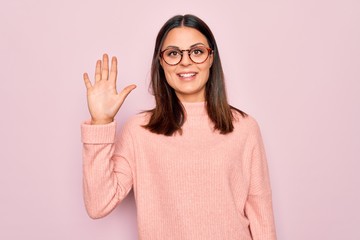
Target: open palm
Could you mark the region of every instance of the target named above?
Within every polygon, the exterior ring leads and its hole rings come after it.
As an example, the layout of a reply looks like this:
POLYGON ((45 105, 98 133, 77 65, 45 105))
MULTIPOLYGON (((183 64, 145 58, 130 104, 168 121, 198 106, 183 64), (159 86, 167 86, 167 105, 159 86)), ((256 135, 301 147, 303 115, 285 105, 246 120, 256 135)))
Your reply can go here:
POLYGON ((116 57, 112 57, 111 67, 109 73, 109 63, 108 54, 103 54, 103 60, 98 60, 96 64, 95 75, 95 81, 93 85, 90 80, 87 73, 84 73, 83 77, 87 91, 87 96, 88 106, 91 116, 91 124, 104 124, 112 122, 128 94, 134 89, 136 88, 136 85, 130 85, 125 87, 119 94, 116 89, 117 67, 117 61, 116 57))

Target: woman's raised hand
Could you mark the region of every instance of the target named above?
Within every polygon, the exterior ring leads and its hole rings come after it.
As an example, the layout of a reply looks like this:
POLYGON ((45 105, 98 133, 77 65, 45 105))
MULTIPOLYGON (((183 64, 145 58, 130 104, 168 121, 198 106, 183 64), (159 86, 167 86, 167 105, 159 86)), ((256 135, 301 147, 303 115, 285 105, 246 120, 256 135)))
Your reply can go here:
POLYGON ((116 57, 112 57, 110 72, 109 74, 109 63, 108 54, 103 54, 103 60, 98 60, 96 64, 95 77, 95 82, 92 84, 87 73, 84 73, 83 77, 87 90, 87 97, 88 107, 90 112, 91 118, 91 124, 106 124, 112 122, 128 94, 134 89, 136 88, 136 85, 130 85, 125 87, 119 94, 116 89, 117 67, 117 61, 116 57))

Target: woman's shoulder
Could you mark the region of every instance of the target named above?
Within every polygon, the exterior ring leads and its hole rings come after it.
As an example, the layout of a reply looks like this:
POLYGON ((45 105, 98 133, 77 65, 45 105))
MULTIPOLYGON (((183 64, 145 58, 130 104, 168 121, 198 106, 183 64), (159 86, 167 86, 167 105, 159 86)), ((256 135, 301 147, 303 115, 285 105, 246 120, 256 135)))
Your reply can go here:
POLYGON ((148 112, 141 112, 139 113, 138 113, 129 117, 125 122, 123 127, 129 129, 135 129, 140 127, 143 128, 142 126, 146 125, 148 122, 150 117, 150 113, 148 112))
POLYGON ((234 109, 233 112, 234 121, 234 125, 235 129, 241 129, 242 131, 246 130, 250 132, 256 131, 255 132, 259 131, 259 125, 257 120, 250 114, 242 112, 238 112, 240 111, 234 109))
POLYGON ((144 136, 144 134, 148 134, 150 131, 145 128, 149 121, 151 116, 151 112, 147 111, 146 111, 135 114, 129 117, 120 128, 120 130, 123 134, 127 133, 134 136, 144 136))

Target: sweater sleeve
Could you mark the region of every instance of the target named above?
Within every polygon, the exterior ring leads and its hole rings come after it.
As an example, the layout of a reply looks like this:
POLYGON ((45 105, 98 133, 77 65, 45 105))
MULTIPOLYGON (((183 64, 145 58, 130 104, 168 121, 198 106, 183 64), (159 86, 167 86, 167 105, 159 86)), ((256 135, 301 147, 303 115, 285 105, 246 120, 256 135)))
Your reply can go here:
POLYGON ((250 223, 250 229, 253 240, 276 240, 276 233, 273 213, 271 189, 266 156, 260 130, 257 124, 256 125, 255 130, 251 137, 253 143, 251 144, 253 148, 252 151, 250 177, 250 185, 248 197, 245 206, 245 211, 250 223))
MULTIPOLYGON (((90 125, 88 121, 81 125, 81 134, 83 145, 83 186, 85 206, 89 216, 94 219, 103 217, 110 213, 127 195, 130 191, 133 183, 131 167, 127 159, 123 156, 115 154, 119 145, 115 143, 116 123, 114 122, 103 125, 90 125)), ((126 147, 124 143, 122 144, 126 147)))

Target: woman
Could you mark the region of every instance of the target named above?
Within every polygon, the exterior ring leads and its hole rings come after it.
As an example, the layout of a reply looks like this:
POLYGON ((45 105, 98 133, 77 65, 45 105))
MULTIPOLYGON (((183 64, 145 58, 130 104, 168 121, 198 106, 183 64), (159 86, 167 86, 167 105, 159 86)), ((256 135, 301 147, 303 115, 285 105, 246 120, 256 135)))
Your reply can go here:
POLYGON ((271 198, 271 191, 265 154, 260 132, 255 120, 241 111, 230 106, 227 102, 224 83, 224 77, 216 42, 208 26, 200 19, 192 15, 179 15, 168 20, 161 29, 156 40, 151 73, 151 85, 156 102, 155 109, 133 116, 123 127, 119 136, 115 136, 115 116, 128 94, 134 89, 135 85, 126 86, 119 94, 116 90, 117 58, 112 58, 110 73, 107 54, 96 65, 95 84, 91 83, 87 74, 84 75, 91 121, 82 124, 82 140, 84 144, 84 194, 85 204, 90 217, 99 218, 108 214, 122 201, 133 187, 136 202, 139 235, 140 239, 205 239, 276 240, 271 198))

